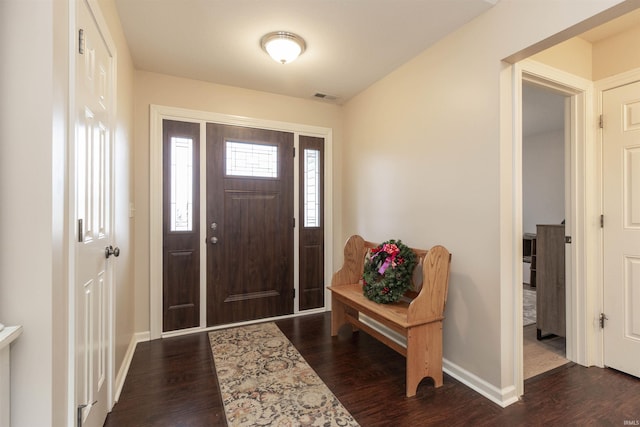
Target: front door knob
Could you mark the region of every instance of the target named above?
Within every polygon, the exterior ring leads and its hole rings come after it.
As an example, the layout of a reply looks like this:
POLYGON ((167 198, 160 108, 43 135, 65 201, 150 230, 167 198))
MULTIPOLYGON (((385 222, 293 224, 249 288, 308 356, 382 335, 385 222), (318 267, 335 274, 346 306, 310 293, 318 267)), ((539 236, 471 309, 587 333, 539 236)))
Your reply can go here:
POLYGON ((210 243, 213 244, 217 244, 218 240, 218 238, 214 236, 215 237, 211 237, 210 239, 210 243))

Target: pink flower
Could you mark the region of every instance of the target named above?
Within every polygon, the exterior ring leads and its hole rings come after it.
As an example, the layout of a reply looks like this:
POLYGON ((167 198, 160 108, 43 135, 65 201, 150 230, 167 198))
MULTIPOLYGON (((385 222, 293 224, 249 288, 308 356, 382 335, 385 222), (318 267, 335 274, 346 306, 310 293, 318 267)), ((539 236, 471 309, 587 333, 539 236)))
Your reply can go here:
POLYGON ((385 244, 383 250, 392 256, 394 256, 398 254, 399 252, 399 250, 396 244, 385 244))

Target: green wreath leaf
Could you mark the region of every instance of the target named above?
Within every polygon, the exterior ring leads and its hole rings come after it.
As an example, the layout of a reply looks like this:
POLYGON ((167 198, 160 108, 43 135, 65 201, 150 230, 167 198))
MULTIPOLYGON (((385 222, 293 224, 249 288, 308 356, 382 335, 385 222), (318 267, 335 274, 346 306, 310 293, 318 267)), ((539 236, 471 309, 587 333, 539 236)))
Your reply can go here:
POLYGON ((382 243, 370 251, 365 260, 363 275, 363 292, 366 297, 374 302, 386 304, 395 302, 409 289, 414 269, 417 263, 416 254, 399 240, 392 239, 382 243))

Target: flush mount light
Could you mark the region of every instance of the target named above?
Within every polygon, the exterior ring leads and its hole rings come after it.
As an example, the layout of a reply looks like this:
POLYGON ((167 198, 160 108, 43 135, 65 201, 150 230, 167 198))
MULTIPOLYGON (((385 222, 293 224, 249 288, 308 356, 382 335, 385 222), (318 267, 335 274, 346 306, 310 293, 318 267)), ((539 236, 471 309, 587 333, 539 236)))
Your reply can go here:
POLYGON ((261 39, 261 47, 277 62, 284 64, 294 61, 297 57, 305 51, 306 45, 304 39, 297 35, 289 32, 277 31, 264 35, 261 39))

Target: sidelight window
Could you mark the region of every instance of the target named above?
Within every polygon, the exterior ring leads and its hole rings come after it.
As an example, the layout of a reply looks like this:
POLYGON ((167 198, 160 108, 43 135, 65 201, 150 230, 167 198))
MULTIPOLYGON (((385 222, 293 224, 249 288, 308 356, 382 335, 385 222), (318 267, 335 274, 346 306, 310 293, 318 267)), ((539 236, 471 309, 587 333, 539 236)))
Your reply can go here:
POLYGON ((313 149, 304 149, 304 176, 303 174, 304 186, 304 227, 320 227, 320 221, 320 151, 313 149))
POLYGON ((171 137, 171 188, 170 203, 171 219, 170 223, 171 227, 171 231, 192 231, 193 227, 193 149, 193 140, 188 138, 171 137))

